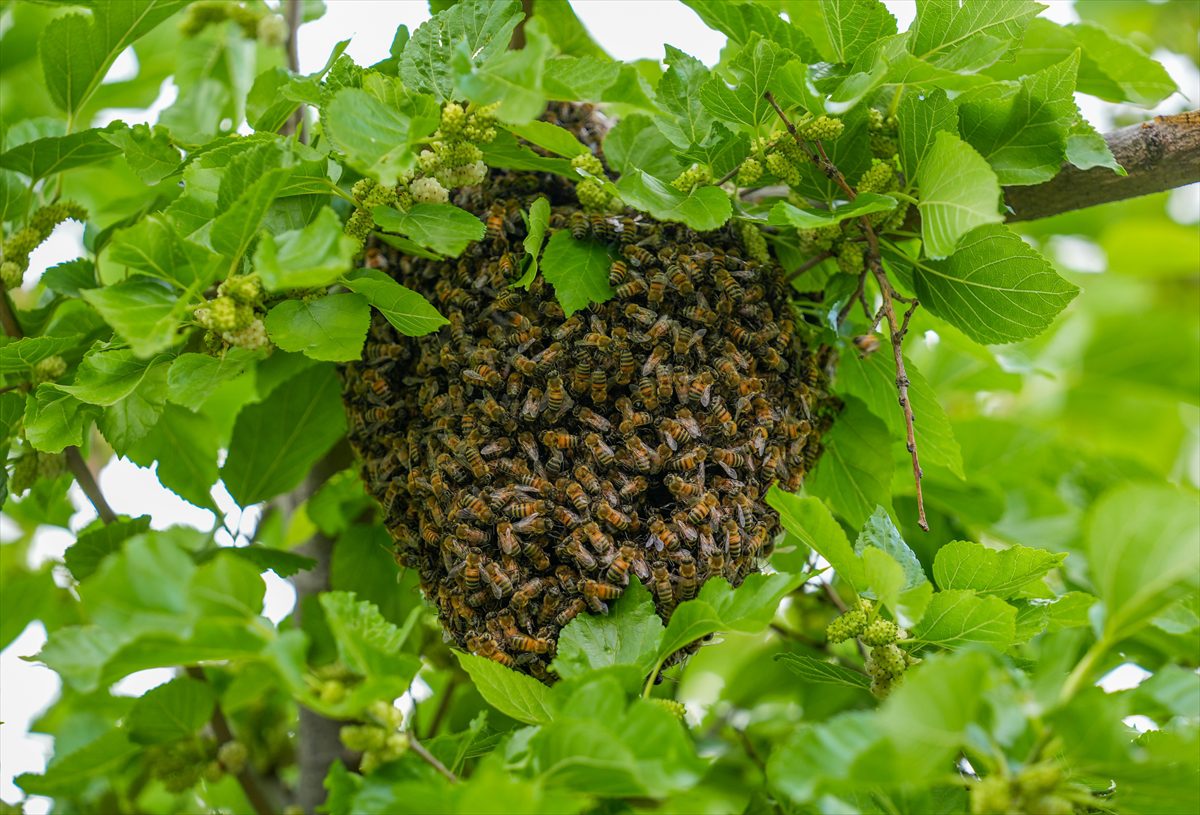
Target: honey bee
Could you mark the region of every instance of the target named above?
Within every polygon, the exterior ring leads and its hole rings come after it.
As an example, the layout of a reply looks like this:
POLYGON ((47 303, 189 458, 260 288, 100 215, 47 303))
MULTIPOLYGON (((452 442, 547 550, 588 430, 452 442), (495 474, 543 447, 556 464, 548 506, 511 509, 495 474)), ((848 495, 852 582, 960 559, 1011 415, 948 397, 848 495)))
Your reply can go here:
POLYGON ((742 555, 742 541, 741 530, 737 523, 731 518, 725 521, 722 526, 724 534, 725 544, 725 550, 731 559, 737 560, 742 555))
POLYGON ((681 602, 693 599, 697 595, 698 577, 696 565, 692 555, 687 552, 682 552, 679 557, 678 564, 678 582, 679 598, 681 602))
POLYGON ((668 357, 670 352, 666 345, 659 344, 654 346, 651 352, 646 358, 641 369, 641 374, 644 376, 659 368, 668 357))
POLYGON ((560 627, 564 627, 573 619, 586 608, 585 600, 577 597, 568 602, 566 606, 562 611, 558 613, 554 620, 555 624, 560 627))
POLYGON ((769 433, 766 427, 762 425, 758 425, 752 429, 749 443, 752 448, 761 456, 765 454, 767 443, 769 439, 769 433))
POLYGON ((512 555, 520 550, 520 543, 512 529, 512 524, 507 521, 500 521, 496 527, 498 544, 502 552, 507 555, 512 555))
POLYGON ((528 558, 535 569, 541 571, 549 569, 550 565, 550 560, 539 544, 535 541, 531 540, 527 540, 522 545, 522 552, 526 558, 528 558))
POLYGON ((659 551, 664 549, 671 550, 678 548, 679 542, 677 535, 661 518, 656 517, 650 521, 650 532, 647 542, 647 548, 653 548, 659 551))
POLYGON ((607 399, 607 376, 605 372, 598 368, 594 368, 591 375, 590 388, 590 394, 593 402, 599 404, 604 403, 607 399))
POLYGON ((596 561, 593 555, 576 539, 570 539, 560 547, 562 553, 574 561, 581 569, 590 571, 596 568, 596 561))
POLYGON ((602 555, 606 555, 611 552, 613 548, 613 544, 610 537, 602 532, 598 524, 593 520, 583 526, 583 531, 594 551, 602 555))
POLYGON ((542 597, 542 603, 537 615, 538 623, 543 624, 548 623, 556 617, 561 600, 561 591, 556 587, 552 586, 545 591, 542 597))
POLYGON ((546 430, 541 437, 542 444, 549 448, 564 450, 569 450, 573 449, 578 445, 579 441, 578 437, 561 430, 546 430))
POLYGON ((668 614, 675 608, 675 595, 670 574, 664 562, 658 561, 651 565, 651 588, 661 610, 668 614))
POLYGON ((599 501, 596 505, 596 516, 613 528, 622 531, 628 529, 632 523, 632 519, 626 514, 616 509, 605 501, 599 501))
POLYGON ((540 654, 549 653, 553 650, 554 644, 552 640, 531 637, 523 634, 518 634, 509 637, 508 642, 510 648, 517 651, 540 654))
POLYGON ((569 221, 569 227, 572 237, 577 240, 583 240, 588 236, 590 229, 590 225, 586 214, 581 211, 575 211, 570 214, 569 221))
POLYGON ((518 520, 514 521, 513 526, 514 530, 521 534, 529 533, 538 534, 543 534, 550 531, 553 523, 547 518, 535 514, 526 516, 518 520))
POLYGON ((591 383, 592 367, 592 362, 587 356, 579 358, 572 369, 571 391, 580 395, 586 392, 589 388, 591 383))
POLYGON ((656 410, 660 404, 655 382, 651 377, 643 376, 637 385, 636 392, 643 405, 649 410, 656 410))
POLYGON ((611 447, 604 443, 598 434, 594 433, 589 433, 584 437, 584 442, 600 466, 606 468, 612 464, 615 458, 615 454, 611 447))
POLYGON ((436 464, 440 471, 455 481, 460 482, 466 481, 469 477, 469 472, 456 461, 447 453, 440 453, 436 459, 436 464))
POLYGON ((550 367, 564 352, 564 345, 557 341, 552 343, 535 356, 535 360, 540 368, 545 369, 550 367))
POLYGON ((517 267, 516 256, 510 252, 505 252, 501 254, 498 263, 498 267, 499 271, 506 279, 514 277, 516 272, 517 267))
POLYGON ((623 261, 615 261, 611 264, 608 278, 610 286, 614 288, 618 287, 628 279, 629 272, 627 264, 623 261))
POLYGON ((496 599, 501 599, 505 596, 512 593, 513 587, 510 579, 497 562, 493 561, 486 564, 484 568, 483 576, 487 581, 496 599))
POLYGON ((647 293, 647 303, 653 306, 660 304, 664 297, 668 282, 668 278, 663 272, 659 271, 654 274, 650 277, 647 293))
POLYGON ((586 511, 590 505, 590 499, 585 493, 583 487, 577 482, 573 481, 566 485, 565 493, 568 500, 581 512, 586 511))
POLYGON ((545 579, 538 577, 534 577, 527 581, 516 591, 515 591, 510 599, 510 606, 518 610, 526 608, 529 604, 547 584, 545 579))
POLYGON ((696 447, 690 451, 679 456, 667 462, 668 469, 676 472, 693 470, 702 465, 707 457, 707 450, 701 447, 696 447))
POLYGON ((684 318, 701 324, 707 326, 713 325, 717 320, 719 315, 711 309, 700 306, 689 306, 682 309, 680 313, 684 318))
POLYGON ((540 464, 540 452, 536 441, 531 433, 527 432, 522 432, 517 436, 518 445, 529 460, 536 465, 540 464))
POLYGON ((652 264, 655 260, 654 256, 644 248, 633 244, 629 244, 622 247, 622 253, 627 259, 631 263, 636 267, 640 267, 652 264))
POLYGON ((462 372, 462 377, 465 382, 472 383, 477 383, 494 390, 499 387, 503 382, 501 375, 493 368, 490 365, 482 364, 473 369, 464 369, 462 372))
POLYGON ((698 524, 707 519, 710 514, 714 512, 719 504, 719 498, 714 494, 710 492, 703 494, 700 500, 695 503, 688 511, 686 516, 689 521, 694 524, 698 524))
POLYGON ((463 456, 467 461, 472 473, 477 480, 484 480, 490 477, 490 468, 477 447, 468 445, 464 445, 463 450, 463 456))
POLYGON ((486 219, 485 232, 487 238, 493 241, 507 243, 505 233, 505 206, 499 202, 495 202, 490 208, 486 219))
POLYGON ((671 494, 677 498, 683 500, 689 500, 695 498, 702 498, 704 494, 704 490, 702 486, 688 481, 674 474, 670 474, 666 478, 664 482, 671 494))
POLYGON ((617 385, 628 385, 633 379, 636 363, 632 351, 628 345, 624 344, 618 349, 618 372, 616 378, 617 385))
POLYGON ((681 264, 673 264, 667 267, 667 273, 671 284, 681 295, 688 296, 694 295, 695 289, 693 283, 687 272, 681 264))
POLYGON ((581 314, 577 313, 566 320, 554 331, 552 335, 555 340, 566 340, 585 327, 581 314))
POLYGON ((728 271, 722 268, 718 268, 715 273, 714 277, 717 284, 726 297, 739 302, 743 300, 745 296, 745 292, 740 285, 728 271))
POLYGON ((643 278, 636 277, 618 286, 614 287, 614 293, 617 298, 622 299, 627 299, 647 292, 647 285, 643 278))
POLYGON ((551 507, 551 502, 544 500, 527 500, 519 499, 511 502, 504 508, 507 515, 512 518, 517 519, 523 519, 536 515, 549 512, 551 507))
POLYGON ((697 376, 691 379, 689 387, 689 400, 694 404, 698 403, 704 407, 708 407, 711 401, 711 391, 714 381, 714 377, 710 371, 703 371, 697 376))
POLYGON ((520 418, 526 422, 534 422, 539 418, 542 412, 544 400, 544 395, 540 388, 532 387, 527 393, 519 414, 520 418))
POLYGON ((627 318, 643 326, 653 326, 659 318, 656 312, 633 303, 629 303, 625 308, 624 313, 627 318))
POLYGON ((619 495, 624 498, 630 498, 645 492, 649 487, 647 479, 643 476, 639 475, 626 481, 620 488, 619 495))
POLYGON ((665 442, 671 451, 676 451, 680 445, 686 441, 688 436, 686 428, 679 422, 669 418, 664 418, 659 424, 659 432, 665 442))
POLYGON ((853 345, 859 352, 860 358, 864 358, 878 350, 881 344, 877 335, 873 334, 867 334, 854 337, 852 341, 853 345))
POLYGON ((723 401, 719 396, 715 396, 711 402, 711 416, 721 428, 722 433, 728 437, 732 437, 736 435, 738 427, 732 415, 723 401))
POLYGON ((465 588, 471 592, 477 591, 481 588, 483 555, 481 550, 473 547, 469 549, 464 560, 456 567, 462 574, 465 588))
POLYGON ((458 510, 458 517, 464 521, 490 523, 494 517, 492 511, 486 502, 478 496, 470 496, 458 510))

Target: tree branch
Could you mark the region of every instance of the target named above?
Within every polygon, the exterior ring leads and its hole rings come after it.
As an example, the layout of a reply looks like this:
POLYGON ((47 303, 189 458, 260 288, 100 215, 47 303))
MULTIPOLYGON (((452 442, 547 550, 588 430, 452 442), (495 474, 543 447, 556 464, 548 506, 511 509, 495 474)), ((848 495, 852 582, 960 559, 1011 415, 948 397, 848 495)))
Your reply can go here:
POLYGON ((408 733, 409 744, 414 753, 452 783, 458 783, 458 777, 424 747, 412 732, 408 733))
POLYGON ((1067 165, 1050 181, 1034 186, 1005 187, 1005 199, 1012 211, 1008 221, 1031 220, 1171 189, 1200 181, 1200 110, 1158 117, 1150 121, 1125 127, 1104 136, 1115 158, 1127 170, 1128 176, 1120 176, 1103 167, 1083 170, 1067 165))

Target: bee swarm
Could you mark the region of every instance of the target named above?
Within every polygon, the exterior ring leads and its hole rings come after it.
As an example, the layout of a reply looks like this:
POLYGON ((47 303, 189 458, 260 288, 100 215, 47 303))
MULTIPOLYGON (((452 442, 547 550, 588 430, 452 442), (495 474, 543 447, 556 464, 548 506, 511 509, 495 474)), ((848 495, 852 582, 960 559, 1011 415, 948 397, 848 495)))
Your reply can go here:
POLYGON ((487 219, 487 235, 456 260, 430 261, 385 250, 368 254, 403 284, 427 296, 450 325, 419 339, 404 338, 376 315, 362 361, 344 367, 345 399, 368 491, 380 502, 402 566, 418 569, 425 595, 436 603, 445 632, 461 647, 551 682, 549 667, 561 628, 581 612, 604 614, 635 574, 650 590, 664 619, 712 576, 739 584, 771 549, 779 520, 762 500, 773 480, 794 491, 815 461, 835 406, 825 387, 818 350, 804 346, 780 268, 750 261, 731 229, 700 235, 681 225, 657 223, 643 216, 584 215, 575 204, 568 184, 548 175, 493 172, 489 182, 460 194, 458 203, 487 219), (566 317, 540 274, 527 291, 508 288, 518 275, 525 229, 520 215, 540 194, 552 200, 551 228, 610 245, 613 299, 566 317))

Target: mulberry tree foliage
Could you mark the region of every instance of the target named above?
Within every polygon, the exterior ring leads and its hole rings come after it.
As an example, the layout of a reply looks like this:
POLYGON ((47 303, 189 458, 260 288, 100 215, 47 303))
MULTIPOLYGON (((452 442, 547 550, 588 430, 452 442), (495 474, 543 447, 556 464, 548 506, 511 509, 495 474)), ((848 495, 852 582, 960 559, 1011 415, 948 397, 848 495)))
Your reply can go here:
MULTIPOLYGON (((1076 0, 1079 23, 1055 24, 1034 0, 924 0, 906 32, 880 0, 684 0, 703 23, 728 39, 716 65, 703 64, 666 30, 662 60, 615 61, 561 0, 472 0, 430 2, 432 18, 411 32, 402 26, 381 62, 357 65, 340 42, 317 72, 302 74, 287 55, 329 4, 142 0, 0 4, 0 324, 0 648, 46 631, 40 651, 19 654, 55 673, 62 690, 27 730, 53 737, 53 755, 3 787, 5 813, 45 795, 58 811, 419 813, 758 812, 1190 813, 1200 809, 1200 538, 1196 462, 1200 370, 1195 228, 1168 218, 1164 194, 1017 226, 1007 223, 1004 189, 1047 182, 1065 165, 1125 174, 1076 103, 1078 93, 1113 104, 1121 121, 1139 121, 1179 89, 1149 51, 1194 52, 1198 24, 1188 4, 1076 0), (720 406, 694 383, 701 436, 663 426, 663 461, 683 459, 662 498, 700 496, 633 550, 571 550, 592 561, 587 602, 555 623, 555 640, 494 617, 500 640, 444 636, 439 624, 510 581, 501 559, 469 560, 475 532, 449 546, 396 523, 397 489, 365 491, 345 437, 398 416, 387 391, 406 386, 406 410, 420 409, 422 372, 391 383, 382 375, 399 357, 470 370, 468 388, 500 374, 454 356, 471 296, 519 303, 503 333, 573 322, 607 350, 598 315, 621 314, 655 331, 655 302, 683 303, 673 271, 641 275, 661 258, 687 258, 688 274, 714 274, 713 249, 737 259, 666 317, 664 343, 723 371, 720 406), (821 434, 796 462, 745 456, 708 437, 726 422, 770 422, 770 400, 737 399, 737 367, 722 369, 694 320, 754 297, 760 268, 780 311, 753 324, 805 351, 805 370, 734 326, 728 346, 786 372, 788 425, 821 434), (683 573, 628 567, 689 528, 712 562, 745 562, 698 585, 683 573), (742 542, 733 502, 718 510, 704 479, 741 491, 740 466, 766 519, 742 542), (465 554, 431 568, 452 575, 426 598, 404 545, 465 554), (168 493, 209 519, 197 525, 150 523, 168 493), (266 590, 290 579, 300 594, 283 620, 263 616, 266 590), (146 669, 169 669, 165 682, 134 698, 116 684, 146 669), (515 211, 488 211, 496 179, 522 186, 515 211), (152 121, 125 115, 153 104, 168 79, 178 92, 152 121), (627 239, 642 232, 686 237, 687 251, 627 239), (1141 683, 1096 683, 1125 662, 1141 683), (43 260, 74 234, 77 256, 43 260), (347 422, 343 390, 368 400, 347 422), (109 72, 122 56, 136 56, 133 76, 109 72)), ((531 480, 528 506, 456 506, 462 520, 500 513, 482 537, 537 527, 545 544, 585 548, 568 515, 551 517, 531 480)), ((467 449, 439 441, 446 478, 476 479, 488 466, 467 449)), ((497 409, 571 411, 545 373, 545 395, 521 390, 497 409)), ((467 438, 487 407, 439 414, 440 431, 467 438)), ((597 439, 544 442, 614 457, 597 439)), ((593 426, 635 419, 599 406, 593 426)), ((534 587, 549 604, 568 580, 534 587)), ((522 450, 515 429, 492 448, 522 450)), ((434 443, 408 433, 406 451, 434 443)))

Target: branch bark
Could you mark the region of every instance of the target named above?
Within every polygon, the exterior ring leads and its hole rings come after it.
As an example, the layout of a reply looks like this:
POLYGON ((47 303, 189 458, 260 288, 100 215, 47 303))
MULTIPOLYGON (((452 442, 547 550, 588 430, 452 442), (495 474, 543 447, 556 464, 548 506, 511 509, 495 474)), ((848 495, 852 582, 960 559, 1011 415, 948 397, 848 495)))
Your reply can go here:
POLYGON ((1157 117, 1150 121, 1125 127, 1104 136, 1114 156, 1127 172, 1128 176, 1120 176, 1105 168, 1079 169, 1067 164, 1054 179, 1039 185, 1004 188, 1006 201, 1011 210, 1008 221, 1031 220, 1171 189, 1200 181, 1200 110, 1157 117))

